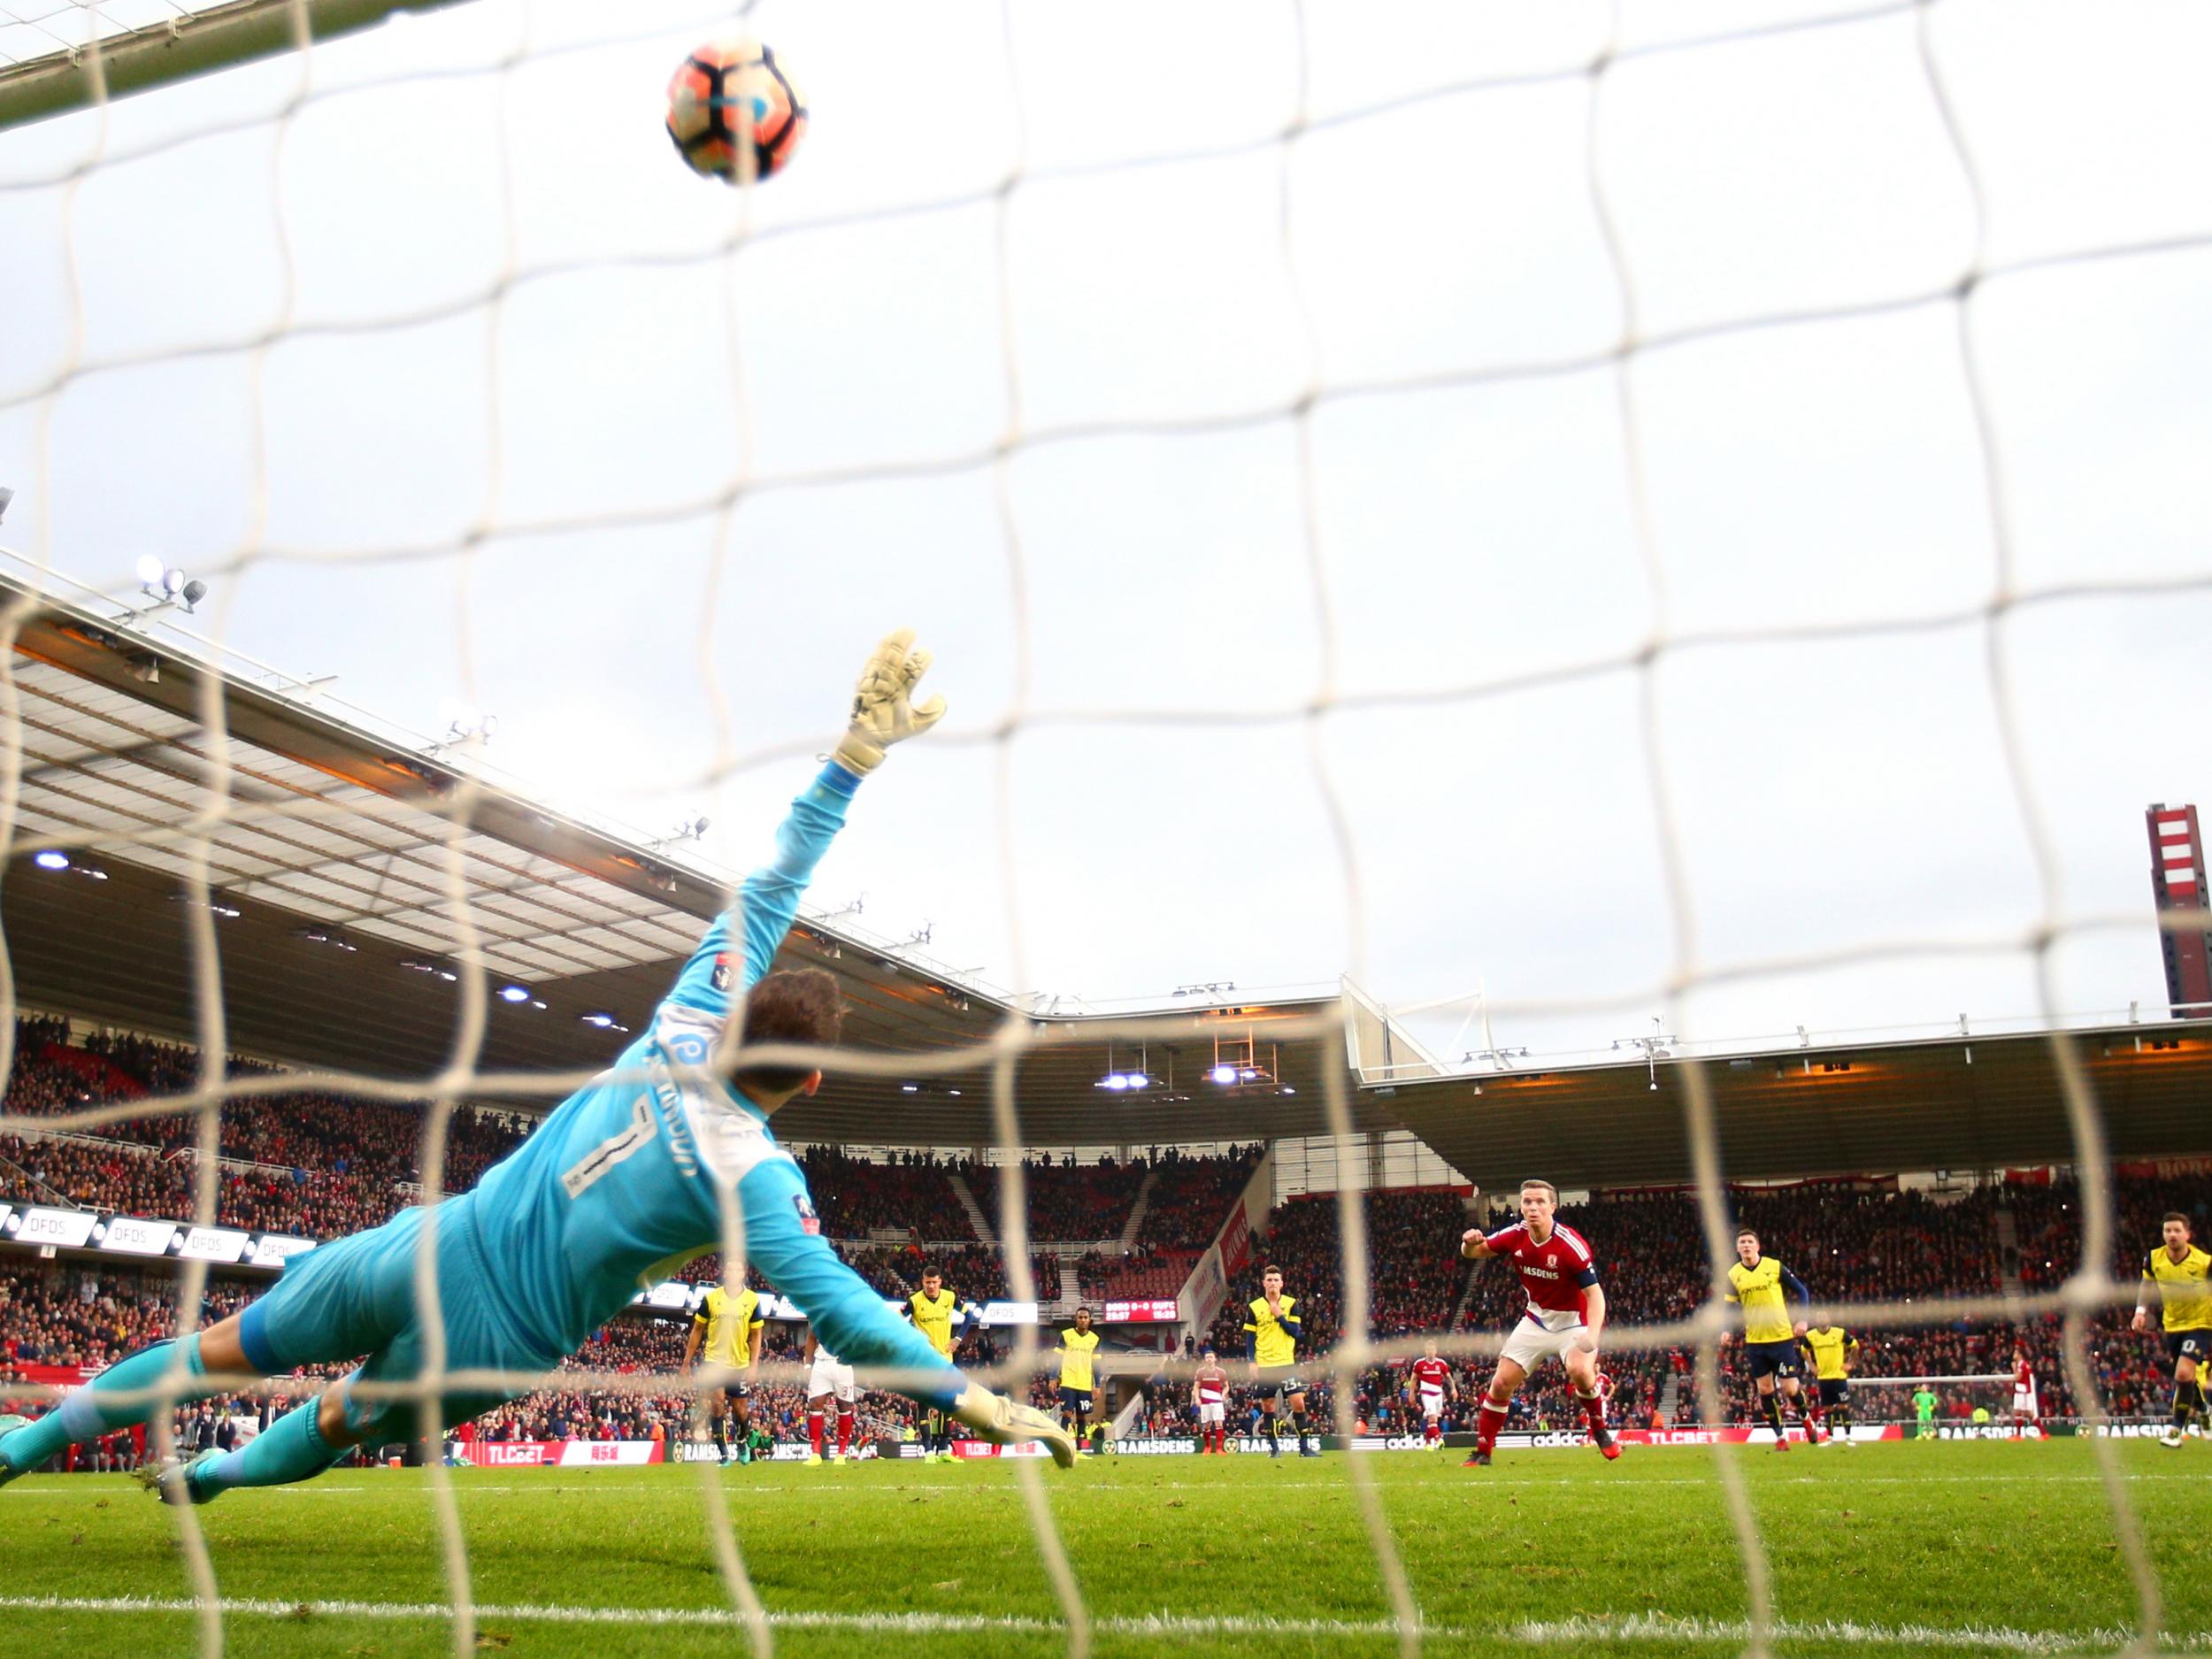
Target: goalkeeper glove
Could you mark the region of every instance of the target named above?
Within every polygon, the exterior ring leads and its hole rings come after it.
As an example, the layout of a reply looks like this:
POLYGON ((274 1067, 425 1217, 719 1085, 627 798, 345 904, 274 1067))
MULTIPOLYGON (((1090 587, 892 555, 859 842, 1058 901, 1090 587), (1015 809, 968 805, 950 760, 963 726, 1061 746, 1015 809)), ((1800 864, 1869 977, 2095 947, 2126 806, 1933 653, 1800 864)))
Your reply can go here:
POLYGON ((1061 1468, 1072 1467, 1077 1455, 1076 1443, 1064 1427, 1046 1414, 970 1383, 953 1407, 953 1417, 989 1443, 1002 1445, 1028 1440, 1041 1441, 1061 1468))
POLYGON ((914 630, 900 629, 884 637, 864 666, 854 694, 849 728, 833 755, 835 762, 856 776, 864 776, 879 764, 889 746, 931 729, 942 717, 948 706, 941 695, 918 704, 911 701, 912 687, 933 660, 929 651, 913 648, 914 630))

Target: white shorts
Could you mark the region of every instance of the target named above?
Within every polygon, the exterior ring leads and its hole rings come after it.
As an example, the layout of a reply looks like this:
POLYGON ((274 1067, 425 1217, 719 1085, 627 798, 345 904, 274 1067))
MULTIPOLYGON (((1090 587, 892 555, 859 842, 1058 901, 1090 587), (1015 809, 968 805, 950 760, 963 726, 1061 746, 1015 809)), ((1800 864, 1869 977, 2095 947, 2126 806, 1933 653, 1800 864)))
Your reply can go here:
POLYGON ((1525 1371, 1532 1372, 1544 1358, 1563 1356, 1577 1342, 1586 1327, 1578 1312, 1531 1309, 1526 1311, 1502 1349, 1502 1358, 1514 1363, 1525 1371))
POLYGON ((2034 1391, 2016 1391, 2013 1397, 2012 1412, 2015 1417, 2032 1418, 2037 1416, 2037 1397, 2034 1391))
POLYGON ((1225 1421, 1225 1402, 1201 1402, 1198 1407, 1198 1420, 1202 1425, 1223 1425, 1225 1421))
POLYGON ((1433 1418, 1440 1417, 1444 1407, 1444 1394, 1441 1388, 1423 1387, 1418 1390, 1418 1401, 1421 1411, 1425 1417, 1433 1418))
POLYGON ((849 1405, 856 1399, 854 1371, 851 1366, 818 1351, 810 1367, 807 1390, 809 1400, 833 1394, 839 1402, 849 1405))

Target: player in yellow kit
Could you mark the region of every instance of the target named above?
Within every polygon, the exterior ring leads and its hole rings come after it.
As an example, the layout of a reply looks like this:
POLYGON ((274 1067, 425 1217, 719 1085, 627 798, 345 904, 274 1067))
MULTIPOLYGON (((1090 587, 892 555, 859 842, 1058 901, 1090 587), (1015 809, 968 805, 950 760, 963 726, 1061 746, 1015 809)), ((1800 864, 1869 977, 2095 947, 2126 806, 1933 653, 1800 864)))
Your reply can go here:
POLYGON ((1296 1344, 1302 1332, 1302 1317, 1298 1313, 1296 1299, 1283 1294, 1284 1277, 1279 1267, 1271 1264, 1264 1269, 1262 1281, 1263 1295, 1250 1302, 1243 1328, 1250 1339, 1250 1357, 1262 1402, 1271 1456, 1280 1456, 1277 1431, 1279 1400, 1287 1399, 1298 1436, 1299 1455, 1319 1456, 1319 1448, 1308 1448, 1309 1421, 1304 1386, 1295 1371, 1296 1344))
POLYGON ((1094 1356, 1101 1339, 1092 1325, 1088 1308, 1079 1307, 1073 1326, 1060 1333, 1061 1357, 1059 1392, 1062 1423, 1080 1444, 1088 1440, 1093 1455, 1102 1453, 1102 1425, 1094 1425, 1094 1356))
MULTIPOLYGON (((709 1290, 697 1303, 684 1359, 684 1371, 689 1372, 704 1340, 707 1363, 720 1369, 741 1373, 749 1371, 757 1359, 764 1325, 757 1294, 748 1287, 733 1295, 718 1284, 709 1290)), ((736 1462, 750 1463, 749 1379, 741 1375, 710 1394, 711 1434, 722 1465, 733 1461, 724 1426, 726 1415, 734 1416, 738 1427, 736 1462)))
POLYGON ((2149 1330, 2148 1303, 2154 1284, 2162 1301, 2163 1333, 2174 1368, 2175 1387, 2171 1422, 2160 1444, 2176 1449, 2184 1444, 2190 1421, 2206 1407, 2200 1367, 2212 1358, 2212 1255, 2193 1245, 2189 1217, 2177 1211, 2166 1213, 2162 1221, 2162 1244, 2147 1256, 2132 1328, 2139 1333, 2149 1330))
MULTIPOLYGON (((949 1360, 956 1346, 955 1328, 965 1324, 969 1313, 954 1293, 944 1286, 941 1270, 933 1264, 924 1267, 920 1291, 910 1297, 905 1311, 908 1318, 938 1353, 949 1360)), ((925 1462, 953 1461, 947 1414, 939 1409, 925 1414, 922 1434, 925 1462)))
POLYGON ((1808 1328, 1801 1319, 1793 1319, 1788 1299, 1809 1304, 1809 1293, 1796 1276, 1773 1258, 1763 1256, 1758 1234, 1748 1227, 1740 1229, 1736 1241, 1740 1261, 1728 1271, 1731 1287, 1725 1300, 1740 1304, 1744 1310, 1743 1342, 1763 1410, 1774 1433, 1777 1451, 1789 1449, 1782 1408, 1784 1400, 1797 1406, 1807 1439, 1817 1444, 1819 1433, 1801 1389, 1799 1339, 1808 1328))
POLYGON ((1857 1340, 1833 1324, 1809 1329, 1800 1341, 1811 1356, 1820 1410, 1825 1420, 1826 1436, 1819 1444, 1834 1444, 1847 1450, 1851 1445, 1851 1409, 1849 1399, 1849 1360, 1860 1346, 1857 1340))

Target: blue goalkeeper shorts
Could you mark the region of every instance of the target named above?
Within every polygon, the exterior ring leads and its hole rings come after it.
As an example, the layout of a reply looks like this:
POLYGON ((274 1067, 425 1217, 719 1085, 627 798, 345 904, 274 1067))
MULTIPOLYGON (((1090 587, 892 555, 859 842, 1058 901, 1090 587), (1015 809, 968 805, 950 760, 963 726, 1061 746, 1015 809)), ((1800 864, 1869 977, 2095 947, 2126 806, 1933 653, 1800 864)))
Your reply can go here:
MULTIPOLYGON (((242 1315, 241 1339, 250 1365, 263 1374, 279 1376, 302 1366, 368 1357, 344 1384, 347 1424, 372 1443, 412 1436, 414 1401, 355 1398, 353 1382, 412 1384, 425 1369, 424 1331, 417 1310, 415 1274, 423 1211, 413 1208, 373 1228, 292 1257, 276 1286, 242 1315)), ((472 1209, 465 1197, 438 1208, 436 1279, 446 1341, 445 1371, 489 1369, 540 1371, 552 1370, 560 1357, 519 1332, 490 1293, 500 1281, 484 1261, 472 1209)), ((442 1391, 434 1432, 480 1414, 527 1391, 442 1391)))

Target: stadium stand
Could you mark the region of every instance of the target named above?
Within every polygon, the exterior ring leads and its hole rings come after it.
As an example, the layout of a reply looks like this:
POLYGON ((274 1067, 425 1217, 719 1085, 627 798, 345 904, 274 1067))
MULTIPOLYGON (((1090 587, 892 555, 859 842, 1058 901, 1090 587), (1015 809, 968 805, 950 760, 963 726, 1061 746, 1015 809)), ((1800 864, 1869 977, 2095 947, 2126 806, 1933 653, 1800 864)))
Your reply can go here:
MULTIPOLYGON (((1148 1172, 1141 1161, 1124 1165, 1110 1161, 1081 1165, 1042 1156, 1023 1160, 1029 1235, 1033 1240, 1118 1240, 1148 1172)), ((1002 1233, 1003 1172, 997 1165, 977 1163, 964 1166, 964 1176, 987 1219, 1002 1233)))
POLYGON ((1243 1190, 1266 1153, 1263 1146, 1235 1148, 1226 1157, 1190 1157, 1170 1147, 1162 1153, 1137 1244, 1162 1251, 1198 1252, 1211 1243, 1226 1216, 1231 1203, 1243 1190))
MULTIPOLYGON (((2079 1259, 2080 1191, 2070 1179, 2036 1171, 1955 1194, 1907 1191, 1880 1179, 1734 1189, 1732 1210, 1825 1302, 1849 1303, 2052 1287, 2079 1259)), ((1173 1296, 1266 1153, 1258 1144, 1216 1156, 1151 1147, 1125 1163, 1038 1154, 1025 1163, 1038 1294, 1049 1304, 1062 1289, 1056 1241, 1085 1243, 1074 1276, 1086 1298, 1173 1296), (1126 1228, 1141 1192, 1147 1207, 1131 1251, 1100 1247, 1126 1228)), ((217 1220, 242 1228, 326 1238, 370 1225, 417 1200, 421 1109, 301 1091, 230 1103, 222 1118, 217 1220)), ((903 1298, 933 1261, 960 1295, 980 1303, 1011 1294, 1002 1250, 976 1239, 951 1178, 959 1175, 993 1220, 1001 1194, 999 1167, 922 1151, 875 1154, 812 1146, 799 1152, 829 1233, 855 1267, 887 1297, 903 1298)), ((31 1259, 0 1261, 0 1385, 28 1366, 97 1368, 172 1328, 173 1281, 166 1271, 31 1259)), ((1455 1248, 1465 1217, 1457 1189, 1394 1189, 1366 1194, 1372 1329, 1381 1338, 1452 1327, 1502 1332, 1518 1317, 1519 1294, 1509 1274, 1462 1263, 1455 1248)), ((174 1115, 125 1118, 88 1133, 0 1136, 0 1199, 174 1218, 193 1211, 196 1123, 174 1115)), ((1595 1248, 1617 1319, 1642 1325, 1686 1317, 1709 1293, 1701 1220, 1683 1192, 1611 1193, 1560 1212, 1595 1248)), ((72 1035, 65 1022, 31 1015, 18 1020, 6 1109, 33 1117, 190 1088, 200 1064, 191 1048, 126 1034, 72 1035)), ((2075 1412, 2055 1319, 2016 1326, 2000 1320, 1901 1331, 1858 1330, 1862 1377, 1986 1373, 2004 1370, 2015 1340, 2028 1347, 2050 1417, 2075 1412)), ((1271 1213, 1210 1336, 1225 1356, 1242 1354, 1242 1310, 1265 1260, 1279 1260, 1306 1305, 1308 1353, 1333 1342, 1342 1312, 1335 1198, 1325 1193, 1294 1198, 1271 1213)), ((685 1432, 687 1401, 669 1394, 537 1394, 503 1409, 480 1426, 483 1438, 660 1438, 685 1432)), ((2162 1352, 2112 1310, 2093 1320, 2089 1361, 2111 1416, 2157 1414, 2168 1386, 2162 1352)), ((1608 1348, 1617 1422, 1700 1421, 1689 1350, 1608 1348)), ((2131 1281, 2162 1212, 2180 1208, 2212 1234, 2201 1181, 2123 1168, 2116 1179, 2116 1275, 2131 1281)), ((572 1369, 671 1375, 680 1369, 685 1320, 637 1317, 611 1324, 568 1362, 572 1369)), ((448 1187, 464 1188, 527 1133, 529 1120, 470 1108, 454 1118, 448 1187)), ((1412 1432, 1399 1370, 1378 1367, 1357 1380, 1353 1412, 1375 1432, 1412 1432)), ((1556 1372, 1536 1377, 1515 1405, 1517 1425, 1566 1425, 1573 1417, 1556 1372)), ((1183 1388, 1157 1378, 1139 1420, 1165 1432, 1188 1415, 1183 1388)), ((803 1403, 791 1388, 768 1387, 759 1415, 775 1432, 802 1433, 803 1403)), ((219 1276, 209 1284, 203 1317, 220 1317, 266 1283, 219 1276)), ((1749 1385, 1732 1347, 1721 1356, 1728 1419, 1749 1422, 1749 1385)), ((219 1402, 180 1422, 187 1441, 227 1431, 219 1402)), ((870 1430, 896 1433, 912 1422, 909 1408, 879 1398, 870 1430)), ((1489 1367, 1479 1361, 1455 1366, 1463 1401, 1471 1401, 1489 1367)), ((697 1285, 720 1279, 717 1256, 687 1263, 680 1277, 697 1285)), ((87 1455, 122 1465, 137 1448, 112 1443, 87 1455)), ((965 1356, 982 1359, 994 1340, 970 1333, 965 1356)), ((234 1073, 269 1070, 235 1059, 234 1073)))

